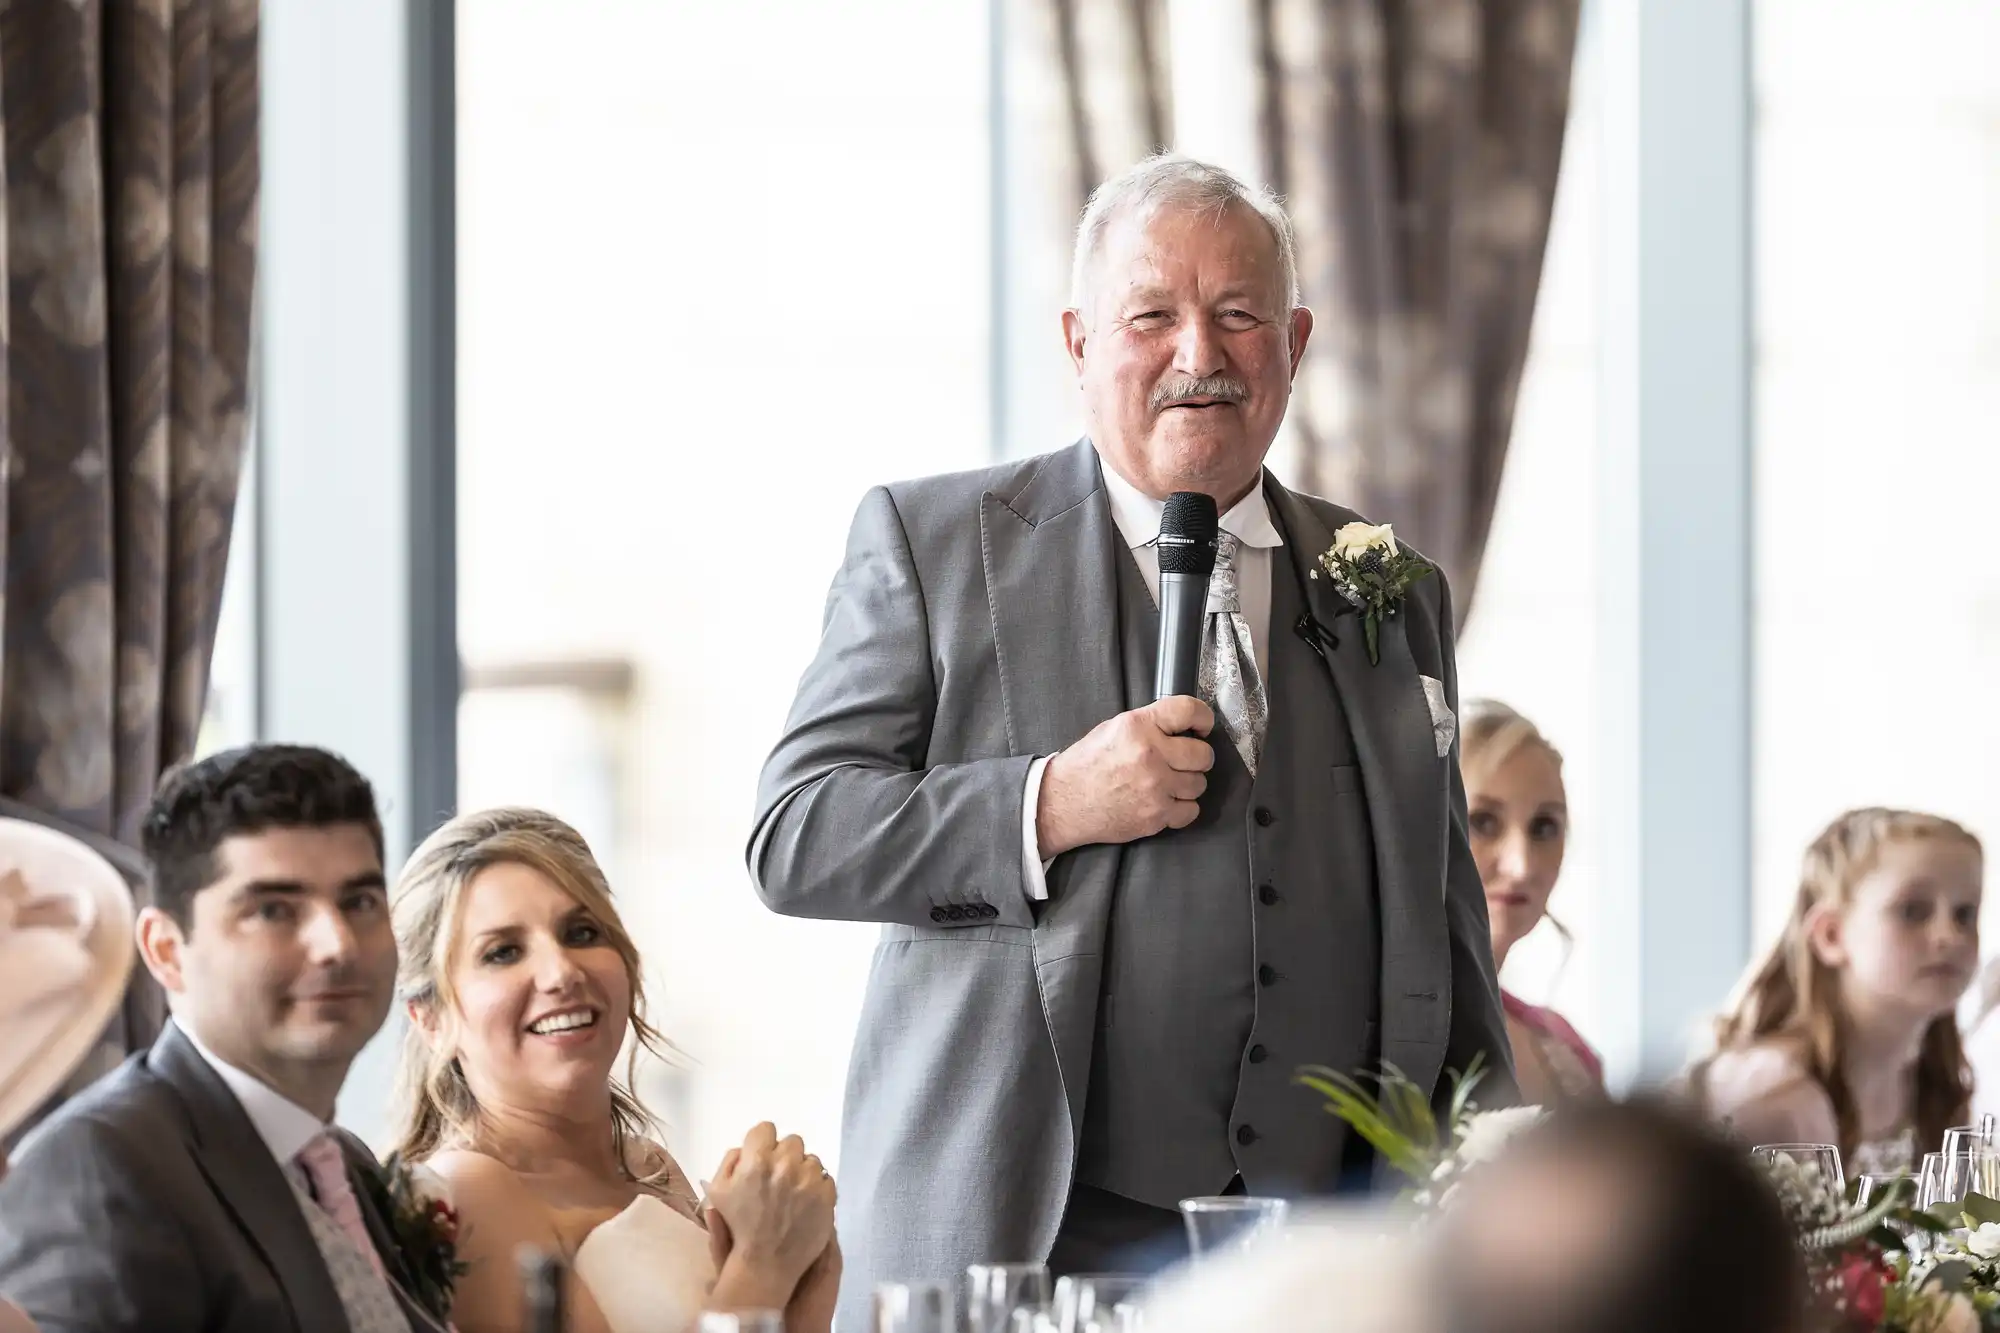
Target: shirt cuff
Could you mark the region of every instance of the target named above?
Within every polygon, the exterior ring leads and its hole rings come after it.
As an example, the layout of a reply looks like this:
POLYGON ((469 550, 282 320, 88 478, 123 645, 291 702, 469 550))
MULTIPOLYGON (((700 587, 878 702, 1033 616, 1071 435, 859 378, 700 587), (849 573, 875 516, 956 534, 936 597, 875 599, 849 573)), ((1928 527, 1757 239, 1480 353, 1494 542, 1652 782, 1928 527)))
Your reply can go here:
POLYGON ((1024 792, 1022 826, 1022 856, 1023 886, 1028 898, 1035 901, 1045 901, 1048 896, 1046 873, 1051 861, 1042 860, 1036 826, 1039 795, 1046 768, 1053 755, 1035 759, 1028 771, 1024 792))

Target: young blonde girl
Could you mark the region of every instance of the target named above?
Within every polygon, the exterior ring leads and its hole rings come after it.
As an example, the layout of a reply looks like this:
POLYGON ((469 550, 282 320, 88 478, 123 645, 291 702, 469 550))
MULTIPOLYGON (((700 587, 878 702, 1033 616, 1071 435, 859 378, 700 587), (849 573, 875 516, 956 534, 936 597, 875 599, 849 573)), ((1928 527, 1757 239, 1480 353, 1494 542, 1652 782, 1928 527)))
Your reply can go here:
POLYGON ((1955 822, 1918 812, 1872 808, 1842 814, 1808 848, 1794 905, 1780 939, 1746 977, 1730 1010, 1715 1025, 1715 1052, 1691 1070, 1691 1085, 1710 1115, 1726 1122, 1746 1142, 1822 1142, 1839 1144, 1850 1177, 1861 1172, 1908 1170, 1969 1115, 1970 1080, 1954 1010, 1976 969, 1984 858, 1977 838, 1955 822))

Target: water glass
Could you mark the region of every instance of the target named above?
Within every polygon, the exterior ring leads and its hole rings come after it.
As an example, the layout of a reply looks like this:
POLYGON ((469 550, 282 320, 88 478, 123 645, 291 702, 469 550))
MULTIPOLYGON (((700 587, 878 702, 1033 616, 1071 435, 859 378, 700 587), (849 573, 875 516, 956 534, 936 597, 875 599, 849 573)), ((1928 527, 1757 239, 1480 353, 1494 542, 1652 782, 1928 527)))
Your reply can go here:
POLYGON ((1142 1313, 1137 1306, 1127 1303, 1117 1305, 1107 1312, 1101 1312, 1080 1328, 1079 1333, 1141 1333, 1145 1326, 1142 1313))
POLYGON ((785 1333, 783 1312, 771 1310, 748 1310, 733 1312, 706 1312, 701 1314, 696 1333, 785 1333))
POLYGON ((1938 1151, 1925 1154, 1918 1173, 1918 1207, 1927 1210, 1945 1200, 1942 1193, 1944 1155, 1938 1151))
POLYGON ((1985 1148, 1973 1148, 1941 1155, 1940 1202, 1956 1203, 1975 1193, 1991 1198, 2000 1196, 2000 1154, 1985 1148))
POLYGON ((1996 1147, 1992 1130, 1987 1124, 1956 1126, 1945 1130, 1942 1142, 1942 1153, 1947 1156, 1973 1149, 1992 1149, 1996 1147))
POLYGON ((876 1286, 873 1298, 872 1333, 958 1333, 956 1292, 951 1284, 928 1282, 924 1283, 884 1283, 876 1286))
POLYGON ((1755 1146, 1752 1152, 1753 1157, 1762 1160, 1789 1159, 1817 1172, 1835 1193, 1845 1194, 1845 1180, 1837 1145, 1800 1143, 1775 1143, 1755 1146))
POLYGON ((966 1326, 969 1333, 1012 1333, 1016 1314, 1025 1311, 1033 1315, 1048 1306, 1051 1294, 1048 1269, 1042 1264, 980 1264, 966 1269, 966 1326))
POLYGON ((1108 1323, 1120 1305, 1136 1306, 1147 1279, 1142 1276, 1129 1274, 1084 1274, 1059 1278, 1055 1287, 1054 1308, 1057 1333, 1088 1333, 1092 1325, 1108 1323))
POLYGON ((1865 1209, 1878 1202, 1883 1194, 1904 1182, 1912 1182, 1907 1192, 1912 1205, 1917 1201, 1914 1178, 1910 1173, 1864 1173, 1857 1179, 1856 1202, 1859 1207, 1865 1209))
POLYGON ((1288 1204, 1283 1200, 1242 1196, 1218 1196, 1184 1199, 1180 1204, 1192 1251, 1196 1258, 1245 1247, 1257 1238, 1282 1226, 1288 1211, 1288 1204))

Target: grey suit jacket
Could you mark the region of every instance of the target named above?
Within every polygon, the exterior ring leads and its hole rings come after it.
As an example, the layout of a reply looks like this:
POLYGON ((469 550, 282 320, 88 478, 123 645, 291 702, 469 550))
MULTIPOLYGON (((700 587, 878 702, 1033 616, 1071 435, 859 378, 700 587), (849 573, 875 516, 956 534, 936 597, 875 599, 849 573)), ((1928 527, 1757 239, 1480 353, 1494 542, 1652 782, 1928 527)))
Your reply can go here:
MULTIPOLYGON (((290 1186, 237 1100, 178 1029, 170 1023, 154 1045, 72 1100, 40 1127, 0 1186, 0 1295, 20 1306, 47 1333, 350 1333, 340 1301, 290 1186)), ((367 1190, 356 1188, 363 1214, 395 1281, 407 1279, 367 1190)), ((397 1296, 414 1333, 442 1328, 398 1287, 397 1296)), ((345 1141, 352 1175, 377 1169, 367 1149, 348 1136, 345 1141)))
MULTIPOLYGON (((748 865, 763 901, 789 916, 884 922, 850 1067, 843 1135, 841 1227, 852 1311, 874 1281, 948 1278, 966 1263, 1046 1257, 1069 1195, 1091 1057, 1107 916, 1121 858, 1117 846, 1082 847, 1055 862, 1045 904, 1023 893, 1022 805, 1028 767, 1124 708, 1114 574, 1117 539, 1095 452, 1087 440, 1060 452, 977 472, 878 487, 863 499, 826 607, 822 640, 760 783, 748 865)), ((1325 578, 1307 584, 1315 616, 1340 630, 1325 657, 1350 718, 1373 825, 1382 905, 1381 1054, 1419 1084, 1449 1093, 1444 1074, 1482 1056, 1494 1073, 1484 1101, 1512 1100, 1511 1066, 1455 750, 1440 757, 1420 675, 1434 677, 1457 709, 1449 593, 1440 575, 1420 582, 1382 634, 1380 666, 1369 664, 1358 625, 1325 578)), ((1275 514, 1296 547, 1317 555, 1353 512, 1272 486, 1275 514)))

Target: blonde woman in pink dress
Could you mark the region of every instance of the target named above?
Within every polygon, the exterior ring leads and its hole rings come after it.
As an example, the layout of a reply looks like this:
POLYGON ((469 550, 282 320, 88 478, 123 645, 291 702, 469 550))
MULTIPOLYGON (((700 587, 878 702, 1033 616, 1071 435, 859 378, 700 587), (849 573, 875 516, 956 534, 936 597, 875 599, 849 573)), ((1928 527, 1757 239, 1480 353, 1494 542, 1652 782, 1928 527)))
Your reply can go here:
MULTIPOLYGON (((1562 931, 1547 909, 1563 865, 1569 821, 1561 755, 1530 721, 1504 704, 1482 700, 1468 704, 1461 732, 1462 766, 1467 795, 1470 842, 1484 885, 1496 968, 1502 967, 1513 948, 1544 921, 1562 931)), ((1523 1103, 1547 1105, 1603 1095, 1603 1076, 1600 1058, 1567 1021, 1551 1009, 1531 1004, 1504 989, 1501 998, 1523 1103)))

